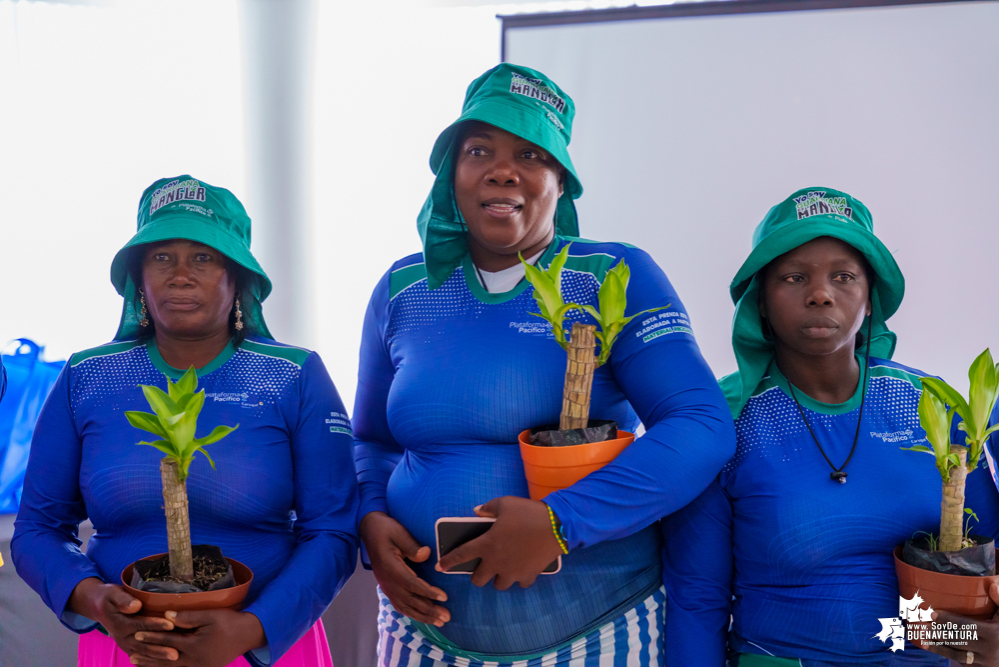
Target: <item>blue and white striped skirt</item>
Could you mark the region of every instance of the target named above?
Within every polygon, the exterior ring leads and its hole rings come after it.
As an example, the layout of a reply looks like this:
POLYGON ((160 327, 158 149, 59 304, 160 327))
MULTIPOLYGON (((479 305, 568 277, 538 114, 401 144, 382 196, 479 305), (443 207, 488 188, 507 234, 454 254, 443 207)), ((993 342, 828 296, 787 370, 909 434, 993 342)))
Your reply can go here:
POLYGON ((434 644, 414 625, 412 620, 396 611, 379 589, 380 604, 379 623, 379 667, 660 667, 664 665, 663 646, 666 590, 660 588, 647 598, 617 618, 547 654, 521 659, 510 657, 497 661, 455 656, 434 644))

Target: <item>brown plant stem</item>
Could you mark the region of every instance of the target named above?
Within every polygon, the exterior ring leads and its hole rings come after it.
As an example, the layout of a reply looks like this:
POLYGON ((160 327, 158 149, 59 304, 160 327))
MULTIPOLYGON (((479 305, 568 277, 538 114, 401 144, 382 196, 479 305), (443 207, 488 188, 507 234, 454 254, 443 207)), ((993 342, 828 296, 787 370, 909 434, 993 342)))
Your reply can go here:
POLYGON ((176 461, 165 456, 161 461, 161 474, 167 529, 169 563, 171 576, 184 581, 191 581, 193 577, 193 563, 186 483, 178 479, 178 466, 176 461))
POLYGON ((951 468, 949 473, 950 477, 949 481, 943 484, 943 495, 941 505, 941 523, 939 547, 939 551, 956 551, 962 548, 966 478, 967 474, 966 461, 968 451, 966 447, 951 445, 951 452, 957 454, 960 460, 960 464, 951 468))
POLYGON ((595 352, 596 341, 595 337, 596 327, 592 325, 585 325, 577 322, 573 324, 567 349, 568 360, 563 395, 563 404, 560 420, 560 430, 584 428, 588 425, 593 376, 596 366, 595 352))

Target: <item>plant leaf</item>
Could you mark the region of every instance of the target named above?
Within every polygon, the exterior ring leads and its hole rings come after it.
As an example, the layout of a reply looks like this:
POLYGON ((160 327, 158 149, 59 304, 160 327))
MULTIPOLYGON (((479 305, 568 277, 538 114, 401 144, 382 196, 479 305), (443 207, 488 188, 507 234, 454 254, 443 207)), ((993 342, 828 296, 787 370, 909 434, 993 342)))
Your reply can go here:
POLYGON ((597 309, 590 305, 582 305, 581 308, 595 319, 599 325, 603 328, 603 324, 601 318, 601 313, 597 309))
POLYGON ((926 452, 932 455, 935 452, 930 448, 923 445, 916 445, 911 447, 901 447, 900 449, 908 451, 926 452))
POLYGON ((166 438, 167 434, 161 425, 156 415, 149 413, 138 411, 125 411, 125 417, 133 427, 149 432, 161 438, 166 438))
POLYGON ((609 324, 615 322, 624 316, 626 305, 626 294, 628 270, 623 258, 617 265, 608 271, 598 291, 598 300, 602 322, 609 324))
POLYGON ((604 331, 600 354, 597 360, 597 366, 599 367, 608 361, 611 351, 619 333, 622 330, 627 318, 611 323, 604 331))
POLYGON ((977 443, 983 439, 982 433, 985 429, 995 405, 999 389, 995 364, 989 349, 987 347, 975 360, 969 369, 969 378, 970 382, 969 401, 973 430, 969 432, 969 437, 977 443))
POLYGON ((563 304, 556 309, 551 320, 553 333, 557 341, 563 349, 566 349, 568 344, 566 339, 565 330, 563 323, 566 315, 571 309, 581 309, 580 305, 573 303, 563 304))
POLYGON ((652 308, 641 311, 630 316, 629 320, 646 314, 651 313, 658 311, 667 309, 671 307, 671 304, 664 305, 666 306, 652 308))
POLYGON ((561 285, 562 271, 567 260, 571 243, 568 243, 555 257, 550 264, 547 272, 552 278, 555 289, 561 294, 561 285))
POLYGON ((917 409, 921 425, 926 433, 927 439, 931 444, 939 466, 942 458, 946 457, 950 452, 950 422, 947 416, 948 412, 944 404, 933 392, 924 390, 920 397, 917 409))
POLYGON ((135 444, 150 446, 154 447, 173 459, 177 460, 181 457, 180 453, 175 450, 170 442, 163 440, 150 441, 152 442, 141 441, 135 444))
POLYGON ((196 441, 199 446, 206 446, 219 441, 234 431, 239 427, 239 423, 235 427, 223 426, 225 425, 216 426, 209 435, 198 439, 196 441))
POLYGON ((157 387, 148 385, 140 385, 147 401, 157 416, 162 419, 166 419, 180 412, 176 403, 169 395, 157 387))
POLYGON ((923 386, 924 392, 928 391, 936 396, 937 399, 948 405, 958 413, 967 426, 966 431, 970 433, 975 431, 972 414, 968 404, 960 393, 944 381, 934 377, 924 377, 920 379, 923 386))
POLYGON ((178 459, 178 481, 184 482, 189 475, 189 470, 193 457, 189 455, 188 456, 184 456, 178 459))
POLYGON ((176 385, 181 394, 192 394, 196 392, 198 383, 197 375, 195 369, 192 365, 177 382, 176 385))
POLYGON ((199 445, 194 448, 198 451, 204 455, 210 464, 213 470, 215 469, 215 465, 212 459, 204 449, 204 448, 199 445))
POLYGON ((177 384, 173 382, 169 376, 166 376, 167 392, 168 396, 175 401, 179 401, 182 397, 183 393, 177 385, 177 384))
POLYGON ((182 419, 175 429, 175 436, 179 445, 186 447, 188 443, 194 441, 197 422, 205 400, 205 394, 203 390, 191 396, 187 404, 187 408, 182 419))

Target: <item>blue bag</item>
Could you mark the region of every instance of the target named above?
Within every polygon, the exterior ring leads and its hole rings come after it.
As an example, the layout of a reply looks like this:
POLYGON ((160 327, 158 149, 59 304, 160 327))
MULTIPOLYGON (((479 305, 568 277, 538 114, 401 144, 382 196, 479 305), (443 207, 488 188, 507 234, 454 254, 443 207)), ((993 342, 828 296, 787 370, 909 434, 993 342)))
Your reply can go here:
POLYGON ((65 362, 44 362, 38 358, 44 348, 27 339, 18 339, 19 346, 13 354, 0 359, 0 365, 6 368, 7 392, 0 402, 0 513, 16 513, 19 506, 32 435, 38 415, 45 400, 65 362))

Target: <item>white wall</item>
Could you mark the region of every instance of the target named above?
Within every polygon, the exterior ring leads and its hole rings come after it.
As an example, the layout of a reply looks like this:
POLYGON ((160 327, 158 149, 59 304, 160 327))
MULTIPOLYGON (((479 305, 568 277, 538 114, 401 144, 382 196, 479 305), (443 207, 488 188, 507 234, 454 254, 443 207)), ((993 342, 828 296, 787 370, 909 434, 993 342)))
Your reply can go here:
POLYGON ((74 351, 109 342, 116 330, 123 304, 108 280, 113 256, 135 232, 137 204, 144 188, 160 177, 189 173, 244 197, 244 148, 240 54, 235 0, 176 0, 88 6, 0 0, 0 317, 0 349, 11 337, 29 337, 46 346, 48 359, 64 359, 74 351))
POLYGON ((514 29, 508 32, 507 59, 545 71, 576 100, 578 113, 570 150, 586 190, 579 204, 583 236, 631 242, 650 251, 664 267, 691 312, 696 335, 710 364, 719 375, 736 370, 730 343, 731 304, 726 288, 749 250, 752 230, 771 207, 801 187, 824 186, 845 190, 866 203, 873 213, 876 231, 894 254, 908 281, 905 302, 890 323, 900 336, 895 359, 967 387, 966 368, 982 348, 999 345, 999 318, 994 285, 995 248, 999 247, 999 211, 990 195, 999 179, 999 3, 983 2, 683 18, 514 29))
POLYGON ((361 325, 373 287, 394 261, 421 249, 415 221, 434 179, 429 167, 430 151, 438 134, 459 116, 466 86, 478 75, 499 62, 499 24, 491 8, 428 8, 403 0, 386 2, 350 4, 320 3, 317 32, 313 154, 314 198, 313 258, 316 299, 314 304, 317 346, 349 410, 352 406, 356 382, 361 325))
MULTIPOLYGON (((990 300, 990 248, 995 245, 997 216, 985 195, 999 174, 999 128, 981 119, 999 117, 995 3, 721 17, 522 30, 511 33, 510 58, 549 72, 581 106, 571 150, 587 189, 580 203, 583 231, 590 236, 634 241, 656 253, 692 311, 699 339, 716 372, 731 370, 727 284, 748 249, 750 230, 770 205, 800 186, 830 184, 853 192, 872 208, 879 231, 896 254, 909 280, 908 297, 893 323, 900 332, 899 360, 951 376, 963 369, 999 325, 990 307, 980 321, 964 323, 960 315, 990 300), (939 341, 956 334, 962 341, 952 349, 942 349, 939 341)), ((185 172, 231 189, 253 210, 253 193, 247 192, 244 76, 237 0, 150 0, 82 5, 0 0, 0 302, 0 342, 26 335, 48 346, 49 359, 105 342, 114 334, 122 303, 107 280, 111 257, 134 232, 136 204, 143 188, 160 176, 185 172)), ((371 289, 393 260, 420 249, 414 220, 433 179, 426 162, 436 134, 458 115, 466 84, 499 61, 499 14, 601 5, 578 0, 482 5, 480 0, 318 2, 309 137, 312 203, 309 242, 313 340, 349 407, 353 402, 361 321, 371 289)))

